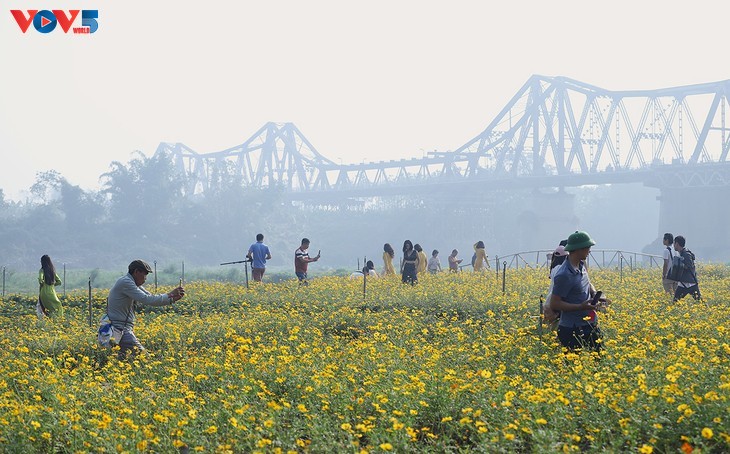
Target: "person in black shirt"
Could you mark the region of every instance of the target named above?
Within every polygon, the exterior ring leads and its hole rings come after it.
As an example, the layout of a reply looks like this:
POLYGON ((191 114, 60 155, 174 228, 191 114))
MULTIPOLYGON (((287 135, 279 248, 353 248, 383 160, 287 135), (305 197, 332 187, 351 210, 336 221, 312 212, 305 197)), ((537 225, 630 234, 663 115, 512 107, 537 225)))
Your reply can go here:
POLYGON ((403 246, 403 257, 401 264, 402 282, 414 285, 417 281, 417 272, 419 261, 420 260, 418 254, 415 250, 411 241, 406 239, 403 246))

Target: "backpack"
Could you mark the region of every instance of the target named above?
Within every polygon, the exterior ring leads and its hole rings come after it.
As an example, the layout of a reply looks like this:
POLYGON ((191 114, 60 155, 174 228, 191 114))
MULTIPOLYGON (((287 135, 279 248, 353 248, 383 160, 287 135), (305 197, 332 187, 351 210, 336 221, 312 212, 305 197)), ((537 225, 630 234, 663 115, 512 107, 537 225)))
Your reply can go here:
POLYGON ((99 328, 97 332, 97 341, 100 346, 108 348, 118 345, 123 335, 123 331, 113 326, 107 314, 104 314, 99 323, 99 328))
POLYGON ((674 281, 683 281, 687 282, 687 278, 683 280, 683 277, 688 270, 695 281, 694 272, 694 264, 695 256, 690 250, 685 250, 677 256, 672 256, 672 266, 668 273, 667 278, 674 281))

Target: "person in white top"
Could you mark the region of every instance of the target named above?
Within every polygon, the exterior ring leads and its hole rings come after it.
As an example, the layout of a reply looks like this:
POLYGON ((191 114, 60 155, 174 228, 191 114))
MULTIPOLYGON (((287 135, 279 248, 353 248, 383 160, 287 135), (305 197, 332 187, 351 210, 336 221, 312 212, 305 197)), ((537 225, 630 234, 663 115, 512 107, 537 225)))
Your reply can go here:
POLYGON ((678 282, 667 278, 672 266, 672 257, 678 254, 671 248, 674 242, 674 236, 670 233, 665 233, 663 237, 663 243, 664 247, 663 254, 663 260, 662 283, 664 289, 669 295, 674 295, 678 286, 678 282))
POLYGON ((379 277, 375 270, 374 263, 370 260, 368 260, 365 267, 360 271, 353 272, 350 276, 351 279, 362 278, 367 271, 369 278, 375 278, 379 277))
POLYGON ((439 251, 434 249, 432 252, 432 257, 428 260, 427 269, 431 274, 435 274, 441 271, 440 261, 438 257, 439 251))

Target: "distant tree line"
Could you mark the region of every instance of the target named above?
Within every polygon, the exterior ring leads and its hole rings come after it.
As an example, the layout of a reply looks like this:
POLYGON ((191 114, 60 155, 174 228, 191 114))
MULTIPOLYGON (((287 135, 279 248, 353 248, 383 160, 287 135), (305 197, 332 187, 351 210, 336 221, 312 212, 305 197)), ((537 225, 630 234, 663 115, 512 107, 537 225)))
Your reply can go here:
MULTIPOLYGON (((484 240, 489 254, 549 248, 576 227, 583 211, 593 213, 597 206, 590 200, 602 200, 600 210, 605 214, 622 203, 610 196, 611 192, 592 190, 578 192, 574 215, 560 219, 561 224, 546 224, 547 215, 534 212, 534 194, 529 191, 487 191, 435 187, 420 195, 347 199, 325 205, 295 202, 280 188, 255 189, 247 187, 232 166, 215 169, 210 188, 187 194, 188 182, 169 154, 157 153, 150 157, 137 152, 128 163, 112 162, 109 171, 100 176, 101 190, 87 191, 75 186, 54 170, 39 173, 26 201, 8 201, 0 189, 0 264, 27 270, 37 269, 40 255, 47 254, 76 268, 121 269, 134 257, 169 263, 183 261, 192 266, 211 266, 225 261, 242 260, 256 233, 263 233, 274 257, 270 266, 288 267, 292 265, 294 251, 302 237, 310 237, 314 251, 321 249, 323 258, 314 268, 356 267, 366 256, 380 264, 384 243, 389 241, 398 252, 405 238, 421 244, 427 250, 440 249, 443 261, 453 248, 458 248, 467 263, 475 241, 484 240)), ((649 213, 651 209, 642 208, 655 201, 652 194, 643 205, 633 205, 649 213)), ((607 237, 594 230, 603 245, 608 245, 607 237)), ((647 220, 649 232, 656 229, 655 220, 647 220)), ((652 233, 640 244, 639 248, 652 239, 652 233)))
POLYGON ((277 224, 293 222, 282 206, 282 191, 245 189, 233 175, 218 179, 216 187, 201 194, 184 194, 185 175, 175 170, 171 156, 160 152, 149 158, 140 153, 127 163, 113 162, 109 171, 99 177, 102 184, 100 191, 86 191, 68 181, 56 171, 40 172, 30 190, 30 197, 24 201, 8 201, 0 190, 0 263, 22 268, 36 267, 41 254, 48 253, 77 267, 92 268, 106 268, 127 262, 133 257, 166 260, 185 260, 194 265, 214 264, 225 259, 243 259, 248 241, 260 230, 268 231, 268 241, 277 241, 277 224))

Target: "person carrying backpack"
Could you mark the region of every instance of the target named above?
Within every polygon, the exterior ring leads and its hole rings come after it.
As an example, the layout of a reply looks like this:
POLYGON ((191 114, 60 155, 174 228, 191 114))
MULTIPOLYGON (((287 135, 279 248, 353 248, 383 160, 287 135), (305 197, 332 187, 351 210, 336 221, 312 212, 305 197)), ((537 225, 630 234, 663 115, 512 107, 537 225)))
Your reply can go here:
POLYGON ((696 272, 695 261, 695 256, 690 250, 685 248, 686 241, 683 236, 679 235, 674 238, 674 249, 678 252, 679 256, 673 259, 672 269, 669 274, 673 277, 675 277, 678 282, 676 290, 674 294, 674 302, 678 301, 688 294, 691 294, 695 300, 699 301, 701 298, 696 272))
POLYGON ((662 284, 664 289, 668 294, 673 295, 675 294, 677 287, 677 281, 668 278, 671 270, 673 259, 676 254, 672 249, 674 238, 671 233, 665 233, 663 237, 663 246, 664 244, 663 257, 662 284))

